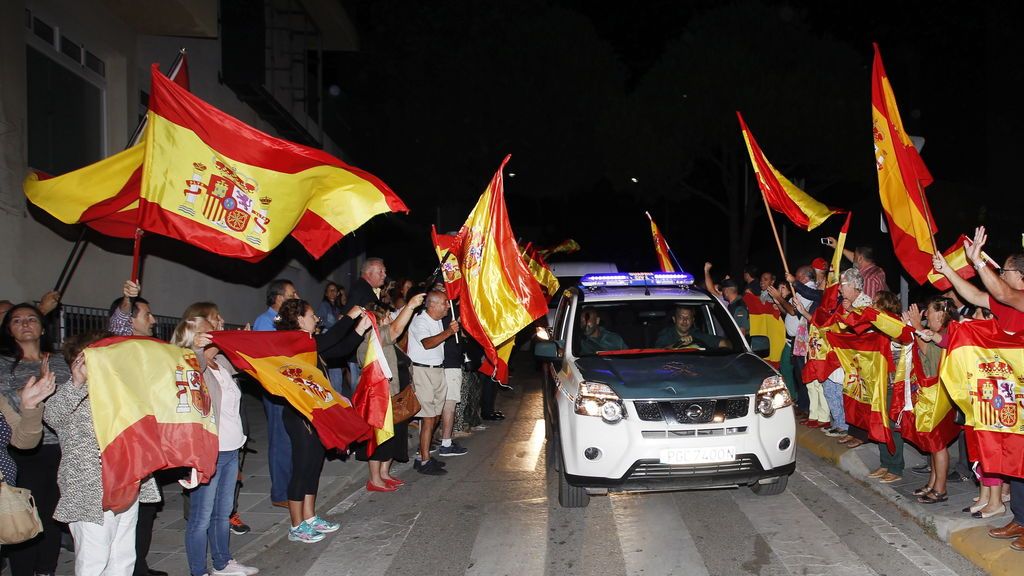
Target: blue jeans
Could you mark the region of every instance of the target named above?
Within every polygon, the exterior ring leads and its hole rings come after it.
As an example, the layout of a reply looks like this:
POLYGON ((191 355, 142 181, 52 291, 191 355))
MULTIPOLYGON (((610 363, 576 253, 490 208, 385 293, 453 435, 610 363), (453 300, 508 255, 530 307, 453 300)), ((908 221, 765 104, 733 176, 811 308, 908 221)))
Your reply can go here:
POLYGON ((328 377, 335 394, 341 394, 343 389, 344 381, 344 369, 339 367, 337 368, 328 368, 328 377))
POLYGON ((832 415, 832 423, 833 427, 843 430, 847 430, 848 426, 845 420, 845 416, 843 400, 843 389, 841 384, 827 379, 823 384, 824 392, 829 409, 832 415))
POLYGON ((229 521, 234 500, 234 489, 238 472, 238 450, 219 452, 216 473, 208 484, 200 485, 190 493, 190 511, 185 533, 185 543, 190 572, 194 576, 202 576, 208 572, 206 561, 208 547, 210 551, 214 569, 218 570, 223 569, 232 558, 229 549, 230 527, 229 521))
POLYGON ((282 419, 284 407, 283 400, 272 396, 265 391, 262 400, 267 418, 268 440, 268 463, 271 481, 271 502, 283 502, 287 500, 287 489, 291 478, 292 464, 291 443, 282 419))

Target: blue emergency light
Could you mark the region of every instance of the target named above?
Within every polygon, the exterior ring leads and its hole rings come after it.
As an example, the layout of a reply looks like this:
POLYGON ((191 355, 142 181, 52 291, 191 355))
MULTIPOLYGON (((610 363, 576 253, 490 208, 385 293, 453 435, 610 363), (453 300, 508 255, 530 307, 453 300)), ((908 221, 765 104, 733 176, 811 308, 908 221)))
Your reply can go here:
POLYGON ((617 273, 589 274, 582 277, 579 284, 584 287, 604 287, 655 286, 691 286, 695 281, 691 274, 684 272, 631 272, 629 273, 617 273))

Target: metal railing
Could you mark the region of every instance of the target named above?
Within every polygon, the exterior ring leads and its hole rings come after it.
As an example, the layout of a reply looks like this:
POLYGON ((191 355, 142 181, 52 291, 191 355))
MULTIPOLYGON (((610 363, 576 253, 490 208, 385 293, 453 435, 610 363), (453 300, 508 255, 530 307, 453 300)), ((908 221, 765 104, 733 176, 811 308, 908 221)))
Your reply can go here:
MULTIPOLYGON (((85 332, 108 330, 109 309, 61 304, 58 315, 53 321, 57 324, 56 335, 54 346, 59 347, 66 338, 85 332)), ((155 315, 156 323, 153 328, 153 337, 165 341, 170 341, 173 332, 180 319, 175 317, 155 315)), ((224 329, 240 329, 241 325, 226 324, 224 329)))

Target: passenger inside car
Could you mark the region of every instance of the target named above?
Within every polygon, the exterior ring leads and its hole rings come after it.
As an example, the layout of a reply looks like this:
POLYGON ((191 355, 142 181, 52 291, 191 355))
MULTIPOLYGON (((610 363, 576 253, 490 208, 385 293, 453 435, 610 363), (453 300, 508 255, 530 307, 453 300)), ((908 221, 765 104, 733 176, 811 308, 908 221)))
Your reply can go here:
POLYGON ((627 345, 621 336, 614 332, 601 326, 601 319, 597 311, 591 307, 586 307, 581 310, 580 319, 581 333, 578 352, 582 355, 592 355, 602 351, 627 349, 627 345))
POLYGON ((655 342, 655 348, 679 349, 699 349, 732 348, 729 340, 712 335, 694 328, 696 313, 694 308, 690 306, 677 306, 673 311, 672 324, 661 330, 655 342))

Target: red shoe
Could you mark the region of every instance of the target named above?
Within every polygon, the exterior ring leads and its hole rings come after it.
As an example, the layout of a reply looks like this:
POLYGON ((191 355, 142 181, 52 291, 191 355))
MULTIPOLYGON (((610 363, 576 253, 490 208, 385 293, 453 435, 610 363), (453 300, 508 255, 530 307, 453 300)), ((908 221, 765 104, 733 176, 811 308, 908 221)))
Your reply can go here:
POLYGON ((397 490, 397 486, 388 485, 383 487, 377 486, 368 481, 366 484, 366 490, 370 492, 393 492, 397 490))
POLYGON ((396 488, 402 486, 406 484, 405 482, 399 479, 395 478, 388 478, 383 481, 388 485, 396 488))

